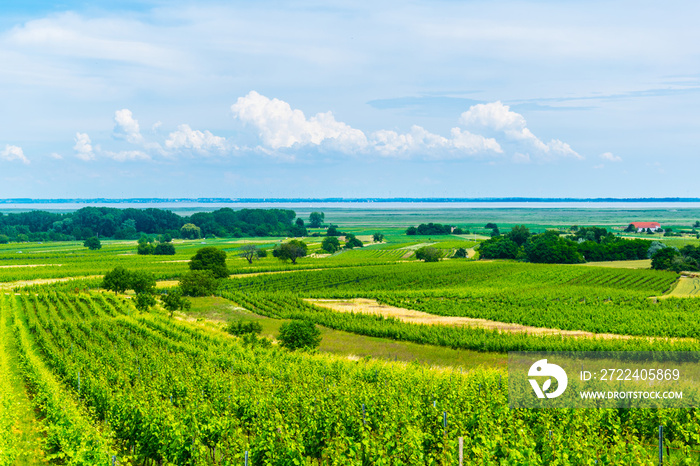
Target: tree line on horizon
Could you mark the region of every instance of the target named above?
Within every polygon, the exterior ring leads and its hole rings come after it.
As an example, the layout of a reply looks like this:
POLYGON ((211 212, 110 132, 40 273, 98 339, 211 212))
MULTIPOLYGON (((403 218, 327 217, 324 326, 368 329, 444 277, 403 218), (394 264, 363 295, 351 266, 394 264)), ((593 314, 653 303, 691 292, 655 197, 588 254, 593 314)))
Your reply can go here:
MULTIPOLYGON (((306 223, 293 210, 281 209, 243 209, 236 211, 230 208, 222 208, 212 212, 201 212, 186 216, 181 216, 170 211, 156 208, 140 209, 129 208, 123 209, 104 207, 86 207, 72 213, 55 213, 44 211, 33 211, 18 213, 0 214, 0 243, 38 241, 81 241, 92 237, 120 239, 138 239, 142 234, 151 235, 168 235, 173 238, 195 239, 205 237, 307 236, 306 223)), ((309 225, 316 224, 323 221, 323 215, 316 212, 309 225)))

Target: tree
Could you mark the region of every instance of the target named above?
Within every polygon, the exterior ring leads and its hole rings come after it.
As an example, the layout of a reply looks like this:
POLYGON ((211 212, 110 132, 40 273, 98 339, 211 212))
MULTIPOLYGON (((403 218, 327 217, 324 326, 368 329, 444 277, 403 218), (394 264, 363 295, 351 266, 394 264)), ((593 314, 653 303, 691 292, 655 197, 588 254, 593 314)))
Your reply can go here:
POLYGON ((693 226, 695 228, 700 228, 700 221, 696 221, 693 226))
POLYGON ((456 250, 453 257, 456 258, 466 258, 467 256, 467 250, 464 248, 460 248, 456 250))
POLYGON ((373 241, 375 242, 379 242, 379 243, 383 242, 384 238, 384 236, 382 233, 378 232, 377 232, 373 234, 373 241))
POLYGON ((340 248, 340 243, 337 237, 332 236, 328 236, 323 239, 321 246, 323 250, 331 254, 337 252, 340 248))
POLYGON ((547 263, 568 264, 584 262, 583 256, 578 252, 576 243, 564 238, 561 238, 558 231, 549 230, 544 233, 531 237, 529 241, 525 244, 525 253, 528 261, 536 263, 547 263))
POLYGON ((175 255, 176 251, 174 245, 170 242, 161 242, 156 245, 153 254, 156 255, 175 255))
POLYGON ((328 228, 326 232, 326 235, 329 236, 341 236, 341 232, 339 232, 336 225, 331 224, 328 228))
POLYGON ((486 224, 484 228, 487 229, 494 229, 498 228, 496 224, 491 222, 490 222, 486 224))
POLYGON ((84 240, 83 246, 88 248, 90 250, 97 250, 101 249, 102 246, 100 241, 98 237, 94 236, 91 237, 84 240))
POLYGON ((267 257, 268 254, 266 250, 264 249, 259 249, 256 251, 256 255, 259 259, 267 257))
POLYGON ((325 214, 322 212, 311 212, 309 216, 309 226, 312 228, 321 228, 325 219, 325 214))
POLYGON ((637 229, 633 224, 629 224, 625 230, 624 231, 629 233, 636 232, 637 230, 637 229))
POLYGON ((497 236, 483 242, 479 246, 479 250, 480 258, 485 259, 516 259, 519 249, 517 244, 509 238, 505 236, 497 236))
POLYGON ((154 254, 155 248, 153 245, 147 242, 142 242, 140 239, 137 248, 137 254, 140 255, 149 255, 154 254))
POLYGON ((500 232, 498 228, 499 227, 494 227, 491 233, 491 238, 500 236, 500 232))
POLYGON ((190 270, 210 270, 216 278, 225 278, 229 276, 229 272, 226 263, 226 257, 227 255, 225 251, 210 246, 199 249, 195 255, 191 259, 189 266, 190 270))
POLYGON ((169 311, 171 319, 173 316, 175 311, 179 310, 184 311, 191 309, 191 301, 183 297, 183 293, 181 288, 177 287, 168 290, 165 294, 161 295, 160 299, 163 304, 164 308, 169 311))
POLYGON ((319 347, 321 340, 321 333, 312 321, 295 320, 282 324, 280 327, 278 339, 281 346, 290 350, 312 350, 319 347))
POLYGON ((129 288, 134 290, 135 294, 153 294, 155 290, 156 282, 155 276, 151 273, 144 271, 139 270, 130 272, 130 277, 129 288))
POLYGON ((292 240, 286 243, 278 244, 273 251, 273 256, 278 258, 283 261, 290 260, 295 264, 297 259, 306 256, 308 246, 304 242, 297 240, 292 240))
POLYGON ((183 295, 196 297, 213 295, 218 287, 218 281, 211 270, 192 270, 180 277, 179 286, 182 291, 183 295))
POLYGON ((299 218, 297 218, 295 224, 290 230, 290 234, 295 237, 303 237, 308 235, 308 232, 304 224, 304 223, 303 219, 299 218))
POLYGON ((241 249, 239 256, 247 260, 249 264, 253 264, 253 260, 260 258, 259 257, 258 253, 259 251, 256 245, 250 244, 245 244, 241 249))
POLYGON ((512 241, 519 247, 525 244, 525 243, 530 236, 530 232, 528 228, 524 225, 515 225, 506 236, 512 241))
POLYGON ((183 225, 180 230, 180 234, 183 239, 197 239, 201 238, 201 228, 191 223, 186 223, 188 224, 183 225))
POLYGON ((148 293, 137 293, 135 301, 135 306, 139 311, 143 312, 147 312, 150 308, 156 304, 156 301, 152 294, 148 293))
POLYGON ((347 249, 352 249, 356 247, 363 247, 363 243, 352 234, 347 234, 346 237, 346 242, 344 247, 347 249))
POLYGON ((105 289, 113 291, 116 293, 124 293, 126 290, 131 288, 131 272, 120 266, 118 266, 105 274, 101 287, 105 289))
POLYGON ((425 246, 418 249, 415 254, 417 259, 426 262, 438 262, 442 255, 440 250, 436 248, 429 246, 425 246))
POLYGON ((680 252, 674 247, 666 247, 656 251, 652 257, 651 265, 652 269, 659 270, 671 270, 680 271, 681 267, 679 267, 682 260, 680 252))

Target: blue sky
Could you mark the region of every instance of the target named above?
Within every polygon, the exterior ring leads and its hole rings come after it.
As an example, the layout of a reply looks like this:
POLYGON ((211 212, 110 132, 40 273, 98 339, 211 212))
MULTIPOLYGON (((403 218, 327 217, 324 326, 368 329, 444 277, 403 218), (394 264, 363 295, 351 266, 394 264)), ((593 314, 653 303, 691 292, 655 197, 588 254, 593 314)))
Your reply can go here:
POLYGON ((700 32, 695 23, 700 7, 696 2, 585 1, 276 2, 139 1, 120 2, 4 2, 0 8, 0 198, 21 197, 500 197, 504 196, 583 197, 700 196, 698 185, 700 129, 700 32))

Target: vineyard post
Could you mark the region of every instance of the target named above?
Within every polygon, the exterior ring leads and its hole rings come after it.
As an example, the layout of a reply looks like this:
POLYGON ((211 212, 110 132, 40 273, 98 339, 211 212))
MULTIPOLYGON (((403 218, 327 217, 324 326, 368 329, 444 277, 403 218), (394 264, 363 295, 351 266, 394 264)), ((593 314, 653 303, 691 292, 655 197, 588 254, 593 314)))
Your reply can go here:
POLYGON ((112 466, 116 466, 117 462, 116 464, 116 455, 113 455, 112 458, 112 463, 111 461, 112 466))
POLYGON ((247 451, 245 451, 245 466, 248 466, 248 460, 249 452, 247 451))
POLYGON ((459 437, 458 439, 459 449, 459 466, 463 466, 463 437, 459 437))
POLYGON ((663 466, 663 425, 659 425, 659 429, 658 433, 659 439, 659 466, 663 466))

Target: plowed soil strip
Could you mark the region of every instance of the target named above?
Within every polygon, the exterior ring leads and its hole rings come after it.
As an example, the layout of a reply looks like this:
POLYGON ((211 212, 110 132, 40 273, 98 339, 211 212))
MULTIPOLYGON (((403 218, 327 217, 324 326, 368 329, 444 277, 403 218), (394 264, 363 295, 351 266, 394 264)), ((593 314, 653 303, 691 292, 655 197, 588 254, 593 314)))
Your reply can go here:
POLYGON ((518 324, 498 322, 484 319, 461 317, 440 316, 418 311, 401 308, 380 304, 376 300, 360 298, 345 300, 321 299, 305 299, 307 302, 339 312, 353 312, 395 318, 407 323, 433 325, 462 326, 482 328, 501 332, 524 333, 536 335, 560 335, 570 337, 624 339, 634 338, 630 336, 611 334, 598 334, 590 332, 554 329, 528 326, 518 324))

